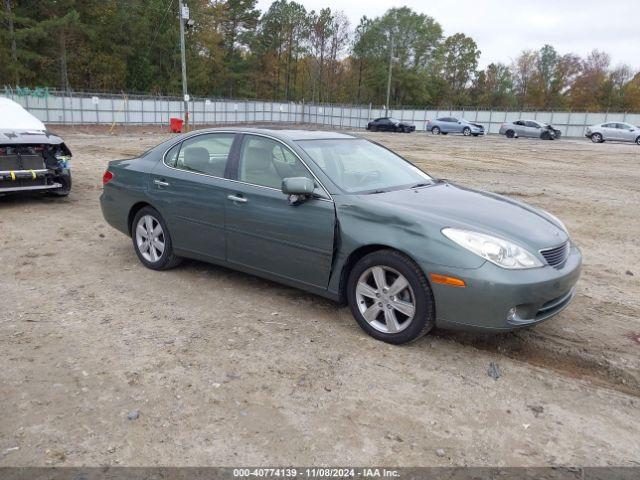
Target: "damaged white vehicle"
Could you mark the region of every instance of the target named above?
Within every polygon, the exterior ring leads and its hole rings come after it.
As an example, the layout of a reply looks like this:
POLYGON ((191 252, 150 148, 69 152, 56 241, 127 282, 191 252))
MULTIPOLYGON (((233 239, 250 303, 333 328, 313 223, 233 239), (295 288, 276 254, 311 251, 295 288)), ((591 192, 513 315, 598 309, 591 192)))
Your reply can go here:
POLYGON ((70 151, 61 138, 48 131, 43 123, 15 102, 7 98, 0 97, 0 196, 8 193, 36 191, 50 193, 57 196, 67 196, 71 191, 70 151))

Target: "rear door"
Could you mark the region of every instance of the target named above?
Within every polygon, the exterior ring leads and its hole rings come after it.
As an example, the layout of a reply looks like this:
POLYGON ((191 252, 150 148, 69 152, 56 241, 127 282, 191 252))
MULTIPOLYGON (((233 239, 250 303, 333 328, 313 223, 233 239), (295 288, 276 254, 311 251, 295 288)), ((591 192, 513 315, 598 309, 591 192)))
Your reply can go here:
POLYGON ((604 123, 601 128, 603 136, 605 140, 618 140, 618 135, 616 123, 604 123))
POLYGON ((521 120, 516 120, 518 121, 513 122, 514 128, 517 135, 523 137, 527 137, 526 133, 525 122, 521 120))
POLYGON ((270 137, 245 133, 232 176, 237 179, 226 191, 227 258, 228 262, 285 279, 321 288, 327 288, 332 261, 335 223, 335 211, 333 202, 304 164, 286 145, 270 137), (283 178, 306 176, 313 179, 324 198, 312 198, 298 205, 290 205, 287 196, 280 191, 283 178))
POLYGON ((190 137, 167 152, 163 162, 159 162, 152 173, 149 194, 153 203, 163 216, 169 227, 175 249, 214 259, 224 260, 226 256, 224 221, 226 201, 225 193, 230 181, 224 178, 226 168, 237 138, 235 133, 209 133, 190 137))

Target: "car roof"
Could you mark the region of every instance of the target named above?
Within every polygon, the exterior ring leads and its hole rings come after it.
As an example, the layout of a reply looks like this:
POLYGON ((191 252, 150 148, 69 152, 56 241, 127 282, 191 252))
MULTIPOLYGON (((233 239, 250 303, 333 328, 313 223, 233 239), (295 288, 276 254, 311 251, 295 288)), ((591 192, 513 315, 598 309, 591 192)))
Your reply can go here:
POLYGON ((253 133, 267 135, 286 141, 310 140, 333 139, 352 139, 359 138, 354 135, 332 131, 316 130, 273 129, 263 128, 254 128, 232 127, 225 128, 221 127, 219 128, 203 129, 191 132, 200 134, 209 132, 213 133, 222 131, 227 132, 245 133, 249 134, 253 133))

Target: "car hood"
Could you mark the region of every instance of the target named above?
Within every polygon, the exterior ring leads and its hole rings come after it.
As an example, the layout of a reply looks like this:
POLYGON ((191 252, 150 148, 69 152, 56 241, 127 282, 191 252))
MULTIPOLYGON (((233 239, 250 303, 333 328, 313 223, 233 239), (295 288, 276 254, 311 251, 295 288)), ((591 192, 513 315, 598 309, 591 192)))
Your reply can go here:
POLYGON ((69 149, 65 144, 62 138, 46 130, 6 129, 0 129, 0 145, 55 145, 60 146, 65 155, 72 155, 69 149))
POLYGON ((365 195, 359 195, 359 199, 367 205, 371 215, 380 212, 382 221, 393 213, 393 218, 404 217, 405 222, 415 221, 423 224, 429 230, 451 227, 476 231, 510 240, 533 250, 538 250, 559 245, 568 240, 568 235, 551 217, 541 210, 518 201, 499 195, 467 188, 444 182, 439 182, 432 186, 365 195))

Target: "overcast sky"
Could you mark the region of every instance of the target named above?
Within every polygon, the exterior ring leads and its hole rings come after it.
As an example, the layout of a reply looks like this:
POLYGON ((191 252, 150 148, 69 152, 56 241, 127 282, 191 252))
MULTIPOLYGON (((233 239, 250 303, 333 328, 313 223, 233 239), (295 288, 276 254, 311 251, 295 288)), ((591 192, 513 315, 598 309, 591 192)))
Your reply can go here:
MULTIPOLYGON (((537 49, 548 43, 552 45, 561 53, 575 53, 583 56, 595 48, 608 52, 612 57, 612 66, 623 63, 627 64, 640 71, 640 0, 423 0, 296 0, 308 10, 318 10, 328 6, 333 10, 341 10, 348 16, 353 28, 362 16, 374 17, 383 14, 388 8, 407 6, 418 12, 432 16, 443 26, 445 36, 461 32, 473 37, 481 50, 480 67, 484 67, 492 62, 510 63, 523 49, 537 49)), ((258 0, 258 7, 263 11, 269 8, 272 0, 258 0)))

